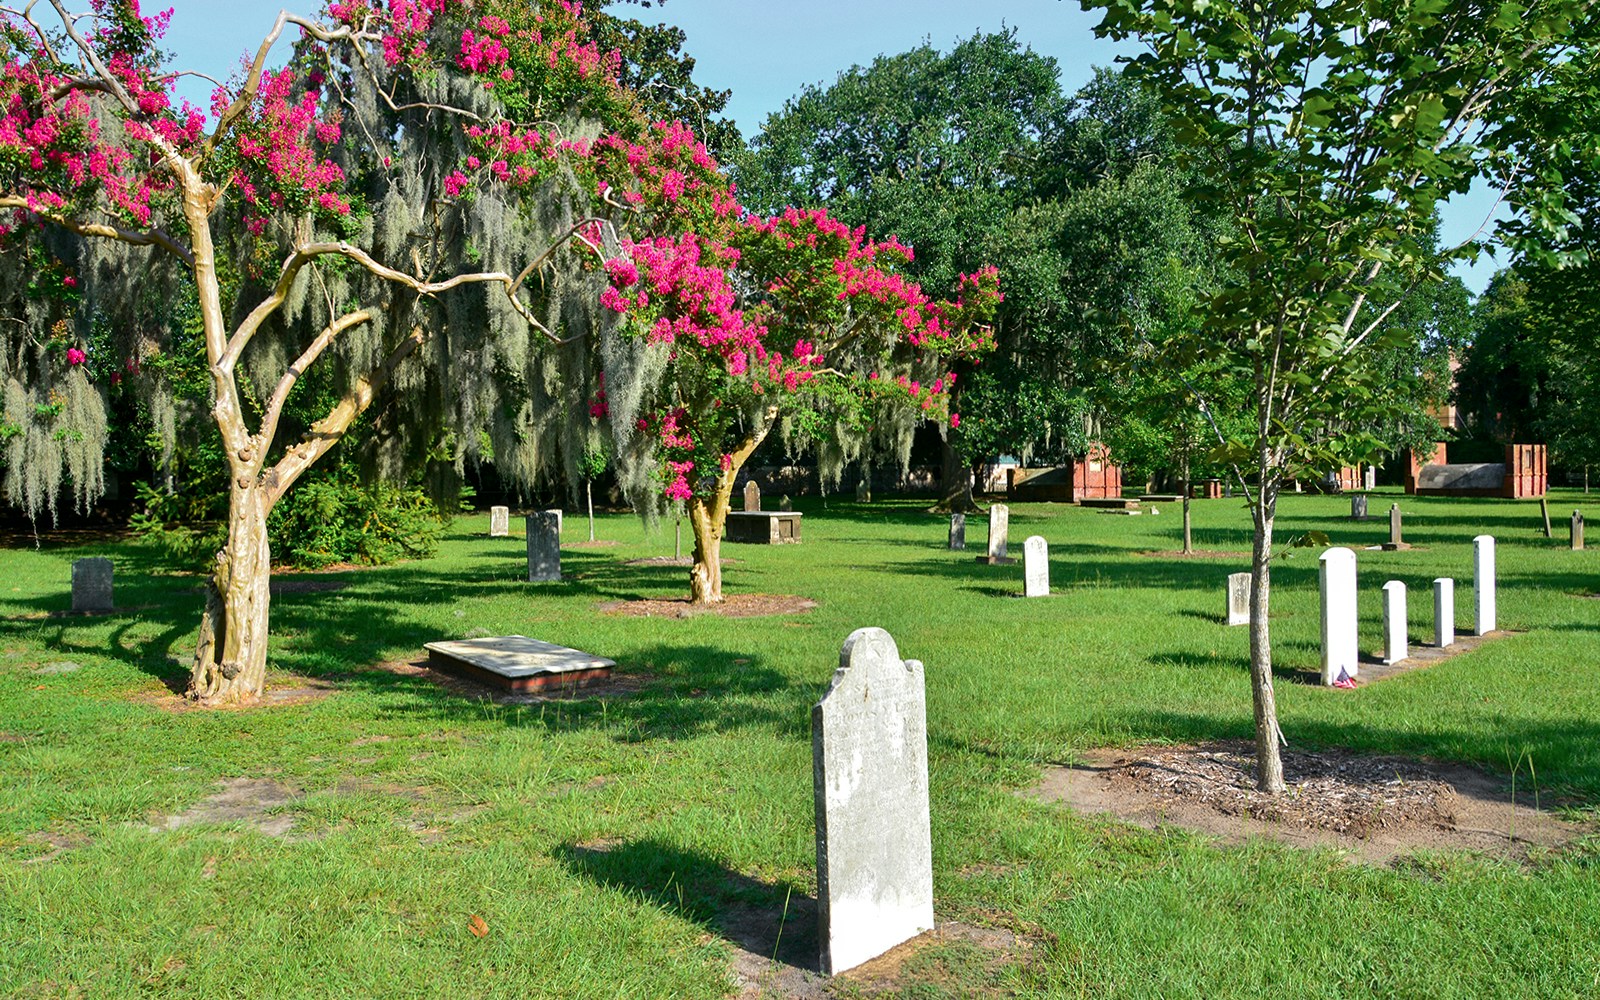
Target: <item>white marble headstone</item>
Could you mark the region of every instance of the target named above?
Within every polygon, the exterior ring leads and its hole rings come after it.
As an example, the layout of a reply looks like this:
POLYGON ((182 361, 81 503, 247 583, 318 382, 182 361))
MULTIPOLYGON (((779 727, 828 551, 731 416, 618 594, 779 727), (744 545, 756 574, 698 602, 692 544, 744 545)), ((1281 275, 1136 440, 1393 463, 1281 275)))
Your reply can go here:
POLYGON ((1486 635, 1497 628, 1496 562, 1496 544, 1493 536, 1481 535, 1474 538, 1474 556, 1475 570, 1474 581, 1475 635, 1486 635))
POLYGON ((832 975, 851 969, 934 927, 931 840, 926 739, 924 671, 921 662, 901 659, 892 636, 880 628, 863 628, 852 633, 843 646, 831 686, 812 712, 817 873, 822 973, 832 975))
POLYGON ((1003 504, 992 504, 989 510, 988 556, 992 559, 1003 559, 1007 558, 1009 519, 1009 507, 1003 504))
POLYGON ((1250 607, 1253 590, 1253 578, 1251 572, 1229 574, 1228 581, 1228 595, 1227 622, 1228 626, 1248 625, 1250 621, 1250 607))
POLYGON ((1035 535, 1027 538, 1024 544, 1024 561, 1025 597, 1047 597, 1050 591, 1047 541, 1041 536, 1035 535))
POLYGON ((1455 581, 1451 578, 1436 578, 1433 583, 1435 626, 1435 645, 1439 648, 1445 648, 1455 643, 1455 581))
POLYGON ((1383 613, 1385 644, 1383 662, 1387 664, 1397 663, 1407 658, 1409 654, 1407 591, 1405 584, 1400 581, 1389 581, 1383 587, 1383 613))
POLYGON ((491 521, 489 533, 491 537, 507 537, 509 533, 509 508, 504 506, 493 506, 491 510, 491 521))
POLYGON ((1355 553, 1348 548, 1337 547, 1326 550, 1320 557, 1320 572, 1323 684, 1330 685, 1342 679, 1354 679, 1359 673, 1357 614, 1357 566, 1355 553))

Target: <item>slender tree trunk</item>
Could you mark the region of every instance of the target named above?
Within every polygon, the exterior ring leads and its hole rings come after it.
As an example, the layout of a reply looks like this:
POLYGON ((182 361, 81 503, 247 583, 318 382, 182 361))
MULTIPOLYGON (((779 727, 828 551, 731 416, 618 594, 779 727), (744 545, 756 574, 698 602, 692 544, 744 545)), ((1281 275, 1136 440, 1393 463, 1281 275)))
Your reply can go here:
POLYGON ((230 496, 229 531, 226 546, 217 554, 188 691, 189 696, 206 705, 249 702, 262 693, 266 668, 271 569, 267 516, 271 507, 266 489, 258 482, 241 487, 236 482, 230 496))
POLYGON ((1269 622, 1270 572, 1278 484, 1273 477, 1264 450, 1259 467, 1261 483, 1253 509, 1254 535, 1252 562, 1252 588, 1250 610, 1250 634, 1251 674, 1255 721, 1258 786, 1261 791, 1277 795, 1285 790, 1280 750, 1281 734, 1278 726, 1272 675, 1272 655, 1269 622))
POLYGON ((589 541, 594 543, 595 539, 594 518, 592 496, 592 480, 586 478, 586 498, 589 533, 589 541))
POLYGON ((1191 515, 1191 500, 1192 488, 1189 450, 1185 448, 1183 452, 1182 463, 1182 550, 1184 555, 1191 555, 1193 551, 1191 515))

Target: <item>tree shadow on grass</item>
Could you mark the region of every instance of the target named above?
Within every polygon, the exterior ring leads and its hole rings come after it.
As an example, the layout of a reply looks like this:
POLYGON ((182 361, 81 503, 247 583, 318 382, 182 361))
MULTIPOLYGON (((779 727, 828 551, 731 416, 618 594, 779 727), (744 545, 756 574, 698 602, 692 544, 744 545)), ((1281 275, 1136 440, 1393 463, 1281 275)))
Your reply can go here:
POLYGON ((751 956, 806 972, 819 971, 818 901, 793 882, 768 883, 729 869, 707 856, 653 838, 615 844, 565 845, 556 849, 554 856, 574 874, 699 924, 751 956))
MULTIPOLYGON (((1173 652, 1152 654, 1146 658, 1153 665, 1188 669, 1197 668, 1234 670, 1248 673, 1250 665, 1248 656, 1230 656, 1213 653, 1201 653, 1185 650, 1173 652)), ((1274 663, 1271 671, 1275 678, 1294 683, 1320 685, 1321 677, 1320 671, 1274 663)))

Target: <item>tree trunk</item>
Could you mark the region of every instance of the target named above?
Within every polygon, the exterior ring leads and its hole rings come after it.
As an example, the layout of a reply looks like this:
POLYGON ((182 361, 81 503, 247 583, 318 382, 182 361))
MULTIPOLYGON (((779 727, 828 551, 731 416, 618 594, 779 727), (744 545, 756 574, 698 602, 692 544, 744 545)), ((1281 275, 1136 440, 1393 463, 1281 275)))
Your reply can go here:
POLYGON ((226 545, 217 555, 187 695, 205 705, 251 702, 262 694, 266 669, 271 567, 267 520, 270 504, 266 489, 258 482, 245 487, 235 486, 230 497, 229 531, 226 545))
POLYGON ((592 480, 586 479, 586 499, 588 520, 589 536, 589 541, 594 543, 595 539, 594 520, 592 496, 592 480))
POLYGON ((727 510, 727 502, 718 503, 716 498, 704 498, 696 496, 690 500, 689 514, 694 542, 694 564, 691 570, 691 603, 702 606, 719 603, 723 601, 720 547, 727 510))
POLYGON ((1182 461, 1182 550, 1184 555, 1191 555, 1193 551, 1191 515, 1191 505, 1192 487, 1189 451, 1185 448, 1182 461))
POLYGON ((1272 657, 1269 623, 1270 571, 1278 484, 1272 478, 1265 458, 1260 462, 1261 484, 1252 512, 1254 523, 1250 617, 1250 644, 1251 674, 1255 722, 1258 789, 1269 794, 1278 794, 1285 790, 1280 750, 1281 734, 1277 720, 1272 673, 1272 657))
POLYGON ((973 496, 973 485, 974 479, 972 468, 963 461, 961 456, 946 439, 941 441, 941 481, 940 500, 932 509, 939 512, 958 513, 969 513, 979 510, 973 496))

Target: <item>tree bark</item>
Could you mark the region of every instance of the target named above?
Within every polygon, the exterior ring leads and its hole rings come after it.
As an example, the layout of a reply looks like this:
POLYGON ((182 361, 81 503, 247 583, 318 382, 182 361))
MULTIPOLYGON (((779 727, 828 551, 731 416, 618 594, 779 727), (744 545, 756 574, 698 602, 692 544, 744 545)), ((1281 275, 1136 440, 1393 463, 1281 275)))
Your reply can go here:
POLYGON ((735 481, 740 470, 769 432, 777 413, 777 407, 769 407, 756 426, 728 456, 728 464, 717 476, 709 497, 696 493, 690 498, 688 510, 694 541, 694 565, 691 570, 691 603, 703 606, 723 601, 720 548, 735 481))
POLYGON ((1189 451, 1185 447, 1182 460, 1182 550, 1184 555, 1191 555, 1193 551, 1191 514, 1191 501, 1192 491, 1190 458, 1189 451))
POLYGON ((979 510, 973 495, 974 476, 971 468, 947 439, 941 441, 941 481, 940 500, 932 509, 937 512, 958 513, 969 513, 979 510))
POLYGON ((1254 534, 1252 561, 1252 588, 1250 610, 1250 639, 1251 675, 1254 709, 1258 788, 1270 795, 1285 791, 1280 749, 1281 733, 1278 726, 1272 675, 1272 656, 1269 623, 1270 570, 1278 484, 1272 476, 1264 457, 1260 464, 1261 482, 1256 502, 1253 506, 1254 534))
POLYGON ((594 543, 595 539, 594 520, 592 496, 592 479, 586 479, 586 499, 589 534, 589 541, 594 543))
POLYGON ((270 500, 261 484, 253 482, 246 486, 235 484, 230 496, 229 531, 226 545, 217 555, 187 695, 205 705, 237 704, 255 700, 263 691, 267 657, 271 562, 267 525, 270 500))

